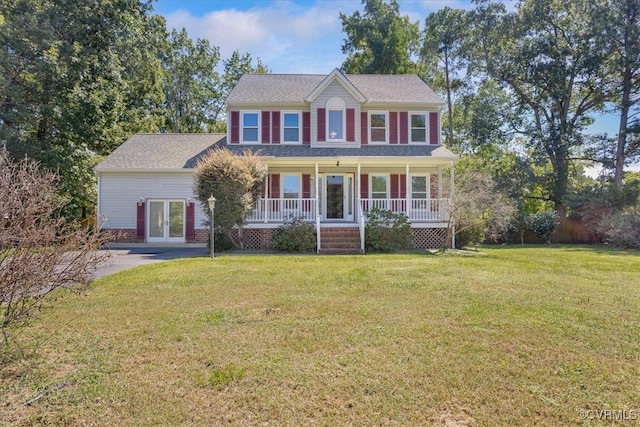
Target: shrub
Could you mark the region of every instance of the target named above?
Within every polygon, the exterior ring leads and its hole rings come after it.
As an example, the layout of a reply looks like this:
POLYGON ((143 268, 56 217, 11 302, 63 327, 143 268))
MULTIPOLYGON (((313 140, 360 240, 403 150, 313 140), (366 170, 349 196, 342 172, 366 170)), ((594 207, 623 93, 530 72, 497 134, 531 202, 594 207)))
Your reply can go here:
POLYGON ((404 214, 374 208, 366 212, 368 220, 365 230, 365 238, 366 250, 376 252, 392 252, 411 247, 412 239, 408 217, 404 214))
POLYGON ((529 229, 535 234, 543 238, 547 244, 551 244, 551 237, 559 221, 558 215, 556 211, 543 211, 530 215, 526 218, 526 222, 529 229))
POLYGON ((620 248, 636 249, 640 249, 640 215, 632 213, 618 213, 605 217, 598 225, 598 232, 602 234, 605 242, 620 248))
POLYGON ((317 245, 315 227, 310 223, 305 221, 304 217, 292 217, 284 222, 284 224, 274 231, 272 237, 272 247, 277 250, 285 252, 312 252, 316 251, 317 245))

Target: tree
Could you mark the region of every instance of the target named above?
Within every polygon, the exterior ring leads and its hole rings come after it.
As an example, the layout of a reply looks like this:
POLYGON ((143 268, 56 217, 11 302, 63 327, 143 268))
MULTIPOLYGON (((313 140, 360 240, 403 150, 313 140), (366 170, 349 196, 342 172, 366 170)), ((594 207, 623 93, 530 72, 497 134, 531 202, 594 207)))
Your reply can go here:
POLYGON ((448 118, 447 125, 447 141, 449 146, 455 146, 453 116, 453 95, 466 86, 465 80, 457 76, 457 72, 462 70, 465 66, 461 52, 467 26, 465 10, 452 9, 447 6, 429 15, 425 21, 424 39, 420 57, 423 68, 423 79, 428 82, 433 89, 443 91, 446 97, 448 118))
POLYGON ((343 70, 348 73, 377 74, 410 74, 415 72, 416 68, 411 55, 417 52, 420 35, 418 23, 410 21, 409 16, 400 16, 397 0, 390 0, 389 4, 381 0, 362 0, 364 7, 364 14, 357 11, 350 16, 340 13, 343 31, 346 35, 341 51, 348 56, 342 66, 343 70))
POLYGON ((161 71, 157 58, 158 20, 149 18, 150 5, 147 1, 133 0, 102 1, 96 0, 18 0, 0 2, 0 68, 0 140, 6 142, 11 152, 19 157, 25 154, 41 162, 43 166, 60 171, 60 189, 68 199, 67 212, 86 217, 95 203, 95 178, 90 170, 101 156, 108 154, 132 133, 139 130, 156 131, 160 116, 157 109, 163 96, 158 83, 161 71))
POLYGON ((164 90, 166 101, 165 107, 168 120, 168 129, 173 133, 209 132, 216 122, 217 103, 221 98, 219 76, 215 69, 220 60, 219 48, 211 46, 207 39, 197 39, 195 43, 190 39, 184 27, 180 32, 172 29, 167 42, 167 50, 163 57, 165 72, 164 90))
POLYGON ((556 210, 564 217, 565 212, 564 203, 569 191, 569 175, 571 158, 578 157, 584 145, 583 129, 590 123, 589 113, 602 108, 607 95, 604 90, 603 65, 607 49, 596 36, 602 27, 597 25, 599 14, 603 12, 602 3, 585 0, 562 2, 551 0, 526 0, 518 4, 518 12, 507 13, 503 4, 482 3, 473 11, 471 37, 475 44, 473 49, 467 50, 471 69, 488 75, 510 91, 519 111, 519 123, 513 124, 513 128, 525 137, 527 146, 538 156, 546 158, 552 166, 553 172, 549 177, 548 198, 554 202, 556 210))
POLYGON ((233 241, 235 246, 242 247, 242 230, 246 215, 250 212, 261 193, 264 181, 269 169, 259 156, 247 149, 241 157, 226 149, 218 148, 211 151, 195 165, 194 190, 208 217, 210 215, 207 199, 213 194, 216 199, 216 205, 214 221, 215 226, 219 228, 233 241), (237 239, 232 232, 235 227, 239 233, 237 239))
POLYGON ((628 159, 629 155, 640 150, 632 144, 629 137, 632 132, 630 128, 633 123, 640 126, 640 119, 636 116, 634 121, 632 115, 633 109, 640 98, 640 43, 640 3, 636 0, 607 0, 605 13, 602 17, 605 29, 603 36, 613 49, 612 56, 608 63, 610 69, 607 76, 611 79, 612 99, 620 112, 620 119, 615 152, 614 182, 619 186, 623 184, 623 174, 625 163, 628 159))
POLYGON ((97 250, 106 240, 106 236, 57 215, 64 202, 57 194, 56 182, 57 176, 53 173, 42 171, 39 164, 26 159, 13 163, 5 147, 0 149, 0 328, 2 334, 3 353, 8 350, 12 333, 36 314, 50 298, 50 294, 57 289, 86 286, 92 278, 91 272, 105 258, 97 250))
POLYGON ((474 243, 478 243, 488 240, 498 240, 506 233, 514 217, 515 209, 510 199, 499 190, 489 175, 485 173, 461 170, 456 175, 455 192, 448 209, 449 213, 449 223, 445 245, 451 241, 451 233, 455 228, 456 247, 460 248, 474 243))

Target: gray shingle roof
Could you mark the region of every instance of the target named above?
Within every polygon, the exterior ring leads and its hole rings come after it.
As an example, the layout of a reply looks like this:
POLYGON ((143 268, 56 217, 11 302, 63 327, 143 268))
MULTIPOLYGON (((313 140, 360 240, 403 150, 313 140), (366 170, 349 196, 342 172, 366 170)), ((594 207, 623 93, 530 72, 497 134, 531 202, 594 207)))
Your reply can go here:
POLYGON ((136 134, 127 140, 105 159, 95 167, 96 171, 113 170, 170 170, 189 169, 195 167, 197 160, 219 141, 226 140, 226 135, 222 134, 136 134))
POLYGON ((248 149, 268 157, 296 157, 300 158, 325 157, 428 157, 454 160, 458 158, 444 146, 414 145, 366 145, 359 148, 311 148, 307 145, 264 144, 258 145, 227 144, 226 136, 222 134, 136 134, 126 141, 96 167, 96 171, 156 170, 160 171, 192 169, 208 150, 217 147, 225 147, 239 154, 248 149))
MULTIPOLYGON (((267 103, 303 103, 305 98, 325 79, 326 75, 276 74, 244 74, 240 79, 227 98, 227 103, 232 105, 246 103, 252 104, 267 103)), ((443 101, 437 94, 416 75, 366 75, 350 74, 345 77, 367 98, 367 102, 374 103, 389 103, 412 104, 421 103, 442 105, 443 101)))

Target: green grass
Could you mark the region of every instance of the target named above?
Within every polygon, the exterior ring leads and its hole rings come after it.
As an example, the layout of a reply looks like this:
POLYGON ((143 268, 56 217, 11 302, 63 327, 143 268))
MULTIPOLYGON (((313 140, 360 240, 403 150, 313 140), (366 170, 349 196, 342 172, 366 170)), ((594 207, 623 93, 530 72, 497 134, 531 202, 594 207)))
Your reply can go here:
MULTIPOLYGON (((181 260, 150 265, 103 278, 85 295, 66 294, 53 309, 43 312, 23 336, 38 340, 39 348, 33 357, 4 365, 0 371, 0 396, 8 397, 0 410, 0 423, 11 425, 61 424, 68 425, 390 425, 512 426, 519 425, 611 425, 611 421, 581 420, 577 411, 613 409, 640 415, 640 253, 596 247, 558 246, 486 248, 471 256, 414 254, 324 257, 306 256, 234 256, 181 260), (43 397, 26 407, 21 404, 43 393, 43 397)), ((637 420, 626 420, 624 425, 636 425, 637 420)))

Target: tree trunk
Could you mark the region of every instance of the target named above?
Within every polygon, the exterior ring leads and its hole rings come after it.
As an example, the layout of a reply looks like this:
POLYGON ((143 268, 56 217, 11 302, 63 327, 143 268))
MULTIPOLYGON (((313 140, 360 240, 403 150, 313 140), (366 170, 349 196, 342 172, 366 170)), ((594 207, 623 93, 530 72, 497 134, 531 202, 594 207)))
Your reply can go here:
POLYGON ((626 69, 622 87, 621 112, 617 142, 615 162, 615 167, 614 180, 617 185, 622 185, 623 179, 623 174, 625 159, 626 137, 626 132, 628 119, 628 115, 631 104, 630 99, 630 94, 632 89, 631 78, 631 71, 626 69))

